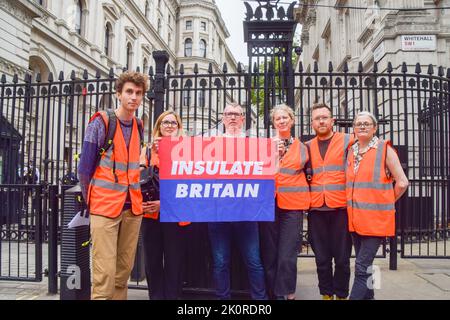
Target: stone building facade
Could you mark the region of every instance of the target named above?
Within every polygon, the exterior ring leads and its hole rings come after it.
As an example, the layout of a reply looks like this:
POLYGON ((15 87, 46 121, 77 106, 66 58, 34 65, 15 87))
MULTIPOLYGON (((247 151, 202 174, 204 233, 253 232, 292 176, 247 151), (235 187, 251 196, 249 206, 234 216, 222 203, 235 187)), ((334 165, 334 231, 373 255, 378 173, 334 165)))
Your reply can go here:
POLYGON ((356 71, 359 61, 363 63, 364 71, 371 71, 374 62, 378 62, 379 72, 386 71, 388 62, 392 63, 394 70, 398 70, 404 61, 409 66, 414 66, 418 62, 425 66, 432 64, 436 66, 450 66, 450 10, 439 9, 450 6, 450 0, 335 0, 331 1, 317 0, 301 0, 298 11, 298 20, 303 26, 301 40, 303 51, 302 58, 305 68, 312 70, 313 61, 318 61, 320 71, 327 71, 329 60, 333 63, 335 70, 341 70, 345 61, 348 63, 350 71, 356 71), (357 8, 334 8, 347 6, 357 8), (332 7, 318 7, 323 5, 329 5, 332 7), (396 8, 391 10, 383 10, 386 8, 396 8), (415 8, 419 10, 410 10, 415 8))
POLYGON ((85 68, 93 76, 98 68, 106 76, 112 67, 117 75, 123 68, 134 69, 138 67, 145 72, 153 65, 152 52, 156 50, 166 50, 169 54, 169 64, 175 73, 181 64, 191 68, 196 63, 204 70, 210 62, 214 63, 218 73, 225 62, 231 70, 236 70, 236 62, 225 41, 229 34, 214 0, 104 0, 100 1, 84 0, 0 0, 0 27, 4 30, 0 34, 0 72, 9 75, 18 74, 21 79, 27 71, 40 72, 43 80, 49 72, 56 74, 63 70, 67 76, 73 69, 80 76, 85 68))

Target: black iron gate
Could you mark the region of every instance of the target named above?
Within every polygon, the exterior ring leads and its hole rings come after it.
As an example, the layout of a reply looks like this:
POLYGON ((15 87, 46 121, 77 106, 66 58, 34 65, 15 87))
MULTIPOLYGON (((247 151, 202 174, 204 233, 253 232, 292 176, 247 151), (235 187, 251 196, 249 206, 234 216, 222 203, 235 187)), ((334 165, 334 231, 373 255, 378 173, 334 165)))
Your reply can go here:
MULTIPOLYGON (((360 63, 357 70, 349 70, 346 63, 337 71, 330 62, 327 71, 320 71, 316 63, 306 66, 297 62, 300 51, 286 35, 293 26, 282 21, 293 20, 291 9, 285 13, 272 7, 278 18, 289 29, 285 36, 275 37, 272 29, 262 26, 262 11, 247 12, 248 41, 254 40, 248 67, 209 64, 202 73, 198 65, 190 66, 191 72, 186 72, 182 65, 174 72, 166 68, 167 52, 153 52, 157 71, 149 70, 151 87, 137 115, 143 119, 148 141, 153 119, 164 110, 172 108, 180 114, 188 134, 195 135, 223 129, 220 118, 224 107, 230 101, 238 101, 246 109, 246 127, 252 136, 272 136, 269 118, 270 108, 285 101, 293 106, 297 115, 295 133, 305 141, 313 134, 310 125, 310 108, 314 102, 323 101, 332 107, 336 120, 336 130, 351 132, 352 117, 360 110, 371 110, 380 120, 379 135, 392 141, 397 150, 411 183, 409 190, 398 205, 398 236, 390 240, 391 257, 396 258, 398 238, 403 258, 449 258, 450 202, 449 136, 450 69, 429 66, 425 74, 418 63, 413 72, 405 63, 396 69, 390 64, 380 72, 376 63, 366 68, 360 63)), ((47 272, 54 292, 57 272, 56 262, 59 237, 61 198, 66 178, 77 174, 78 159, 88 119, 96 110, 117 107, 114 85, 115 76, 112 70, 109 75, 98 73, 91 77, 87 71, 80 74, 72 72, 68 78, 61 72, 56 81, 51 73, 48 79, 41 79, 40 75, 28 76, 21 82, 16 75, 8 80, 5 75, 0 78, 0 210, 1 234, 0 279, 15 279, 40 281, 47 272)), ((200 270, 186 270, 187 285, 209 286, 209 280, 198 276, 200 270)), ((305 224, 304 237, 304 250, 300 256, 311 256, 306 237, 307 231, 305 224)), ((386 254, 388 247, 384 245, 382 255, 386 254)), ((263 8, 266 15, 270 10, 263 8)))

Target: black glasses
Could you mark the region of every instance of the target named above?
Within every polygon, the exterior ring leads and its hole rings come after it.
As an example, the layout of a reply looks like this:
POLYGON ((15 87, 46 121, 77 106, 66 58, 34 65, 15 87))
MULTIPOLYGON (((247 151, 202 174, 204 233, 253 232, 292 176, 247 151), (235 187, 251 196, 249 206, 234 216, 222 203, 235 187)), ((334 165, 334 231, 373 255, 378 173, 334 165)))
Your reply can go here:
POLYGON ((232 112, 226 112, 222 114, 227 118, 230 118, 234 116, 235 117, 239 117, 243 115, 242 113, 232 112))
POLYGON ((163 127, 178 127, 178 122, 176 121, 170 121, 164 120, 166 121, 162 121, 161 123, 163 127))
POLYGON ((361 127, 368 128, 373 126, 373 123, 367 122, 358 122, 353 125, 357 128, 363 128, 361 127))

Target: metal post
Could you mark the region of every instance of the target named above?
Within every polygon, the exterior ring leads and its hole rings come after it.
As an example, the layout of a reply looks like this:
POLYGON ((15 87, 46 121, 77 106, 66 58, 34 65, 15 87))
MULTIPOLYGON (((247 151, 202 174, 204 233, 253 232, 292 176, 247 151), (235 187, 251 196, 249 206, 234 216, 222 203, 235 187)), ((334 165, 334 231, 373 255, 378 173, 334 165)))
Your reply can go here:
POLYGON ((389 255, 390 253, 389 262, 389 269, 392 270, 397 270, 397 235, 394 235, 396 236, 390 238, 389 241, 389 248, 390 250, 389 255))
POLYGON ((50 213, 49 218, 48 241, 48 294, 57 294, 58 286, 58 272, 57 268, 58 262, 58 255, 57 251, 58 245, 58 210, 59 210, 57 194, 58 192, 58 185, 53 185, 49 187, 50 199, 50 213))
POLYGON ((165 86, 166 88, 165 81, 165 69, 166 65, 169 60, 169 54, 165 51, 153 51, 153 57, 155 61, 155 74, 154 91, 155 95, 154 106, 154 122, 164 110, 164 106, 165 86))

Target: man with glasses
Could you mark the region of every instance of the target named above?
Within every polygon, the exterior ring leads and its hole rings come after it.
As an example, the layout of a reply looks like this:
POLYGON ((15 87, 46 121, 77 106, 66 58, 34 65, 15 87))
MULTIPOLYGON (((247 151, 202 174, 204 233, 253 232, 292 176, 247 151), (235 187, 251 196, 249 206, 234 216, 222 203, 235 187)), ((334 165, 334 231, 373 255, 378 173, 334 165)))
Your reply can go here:
POLYGON ((319 284, 319 290, 324 300, 333 300, 335 295, 337 300, 347 298, 349 293, 350 267, 350 260, 352 243, 348 228, 348 221, 346 209, 346 199, 345 170, 347 150, 353 142, 353 137, 348 134, 333 131, 334 120, 331 109, 325 104, 314 104, 312 108, 312 117, 311 124, 317 136, 307 143, 310 153, 312 172, 312 179, 310 183, 311 207, 308 215, 309 229, 309 240, 315 255, 319 284), (333 258, 335 266, 333 274, 333 258))
MULTIPOLYGON (((259 300, 267 299, 265 284, 264 271, 260 255, 258 223, 256 222, 242 221, 244 222, 219 222, 209 223, 208 227, 213 259, 213 277, 215 285, 216 294, 219 299, 230 299, 230 273, 231 245, 233 241, 238 247, 247 269, 251 295, 252 299, 259 300)), ((244 117, 242 107, 236 103, 231 103, 224 108, 223 121, 225 129, 224 137, 245 137, 245 133, 242 131, 245 117, 244 117)))

